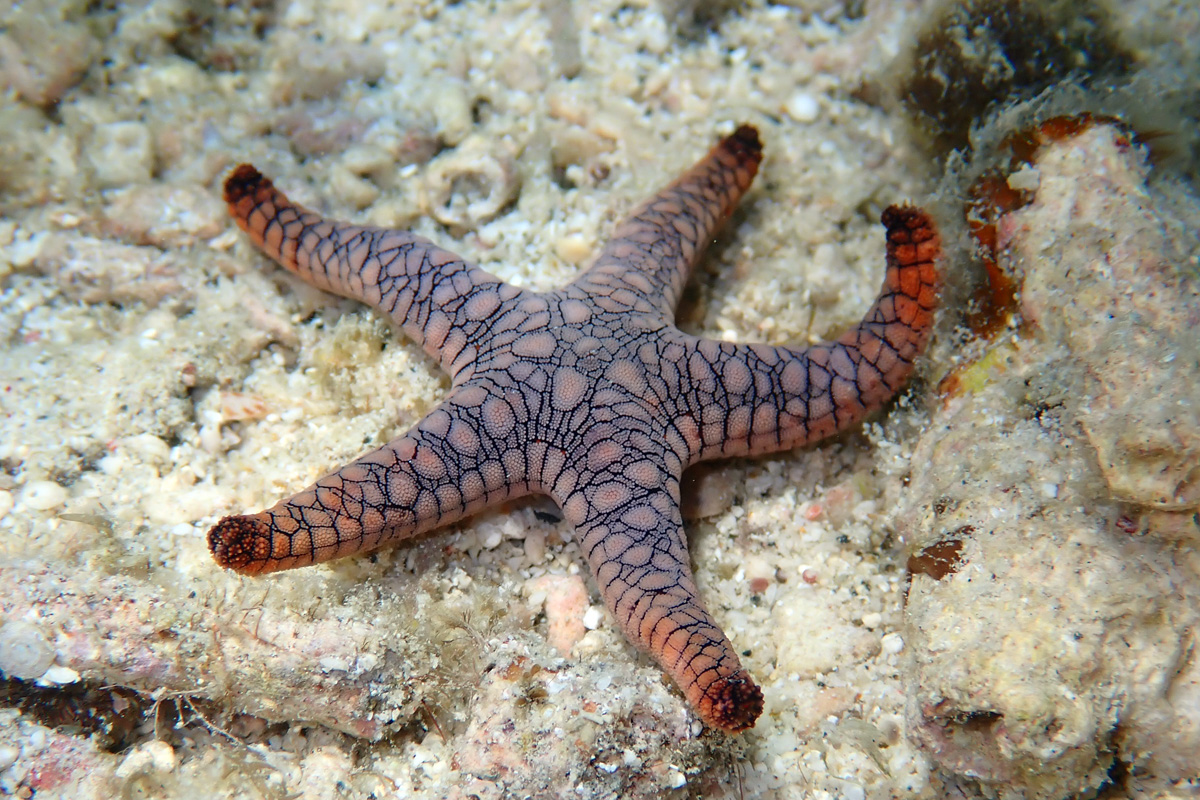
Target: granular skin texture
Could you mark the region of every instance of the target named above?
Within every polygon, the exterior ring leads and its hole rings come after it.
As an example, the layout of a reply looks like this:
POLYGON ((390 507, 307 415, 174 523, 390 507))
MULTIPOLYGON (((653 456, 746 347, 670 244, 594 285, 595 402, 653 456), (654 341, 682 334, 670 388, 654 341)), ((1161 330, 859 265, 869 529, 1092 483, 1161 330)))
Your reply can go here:
POLYGON ((452 388, 445 400, 410 431, 260 514, 225 517, 207 535, 217 563, 250 575, 294 568, 376 549, 460 519, 490 505, 535 492, 551 496, 572 525, 606 604, 628 638, 659 661, 707 724, 733 733, 751 727, 763 709, 763 695, 699 597, 690 567, 680 508, 680 475, 687 466, 708 459, 775 452, 814 442, 854 425, 900 391, 931 331, 938 286, 939 238, 930 218, 918 208, 893 206, 884 211, 888 265, 882 293, 860 324, 837 339, 802 348, 728 343, 684 334, 674 326, 674 312, 688 274, 754 178, 763 153, 757 130, 745 124, 622 223, 589 269, 562 290, 540 293, 517 288, 419 237, 399 231, 333 222, 292 203, 252 166, 240 165, 227 178, 224 197, 235 220, 261 250, 316 287, 365 302, 389 316, 452 376, 452 388))

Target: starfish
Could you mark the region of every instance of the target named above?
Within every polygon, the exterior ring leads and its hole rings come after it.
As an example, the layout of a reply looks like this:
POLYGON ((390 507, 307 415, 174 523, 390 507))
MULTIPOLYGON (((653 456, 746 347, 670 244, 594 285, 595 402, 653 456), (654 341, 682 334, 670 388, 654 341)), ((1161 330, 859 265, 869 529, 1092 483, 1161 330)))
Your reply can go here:
POLYGON ((702 459, 775 452, 816 441, 853 425, 899 392, 930 333, 938 286, 939 237, 929 216, 917 207, 889 207, 881 216, 887 231, 887 270, 882 293, 859 325, 836 340, 805 347, 728 343, 686 334, 674 326, 675 307, 693 264, 749 187, 763 155, 758 132, 745 124, 623 222, 592 265, 567 287, 546 293, 520 289, 411 233, 332 221, 291 202, 251 165, 239 165, 227 178, 223 193, 233 218, 263 252, 316 287, 370 304, 391 318, 450 374, 453 385, 444 400, 411 430, 259 514, 223 517, 207 536, 216 563, 249 575, 300 567, 378 548, 456 521, 487 506, 532 493, 550 495, 574 529, 603 599, 628 639, 658 660, 706 724, 734 733, 752 726, 763 709, 763 695, 699 597, 690 566, 679 502, 681 472, 702 459))

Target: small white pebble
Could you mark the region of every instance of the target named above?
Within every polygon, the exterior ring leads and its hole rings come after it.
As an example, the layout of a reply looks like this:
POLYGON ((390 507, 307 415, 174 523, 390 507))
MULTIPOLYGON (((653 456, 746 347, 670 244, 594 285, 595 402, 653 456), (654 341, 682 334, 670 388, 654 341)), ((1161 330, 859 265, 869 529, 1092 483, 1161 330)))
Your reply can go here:
POLYGON ((488 532, 482 543, 483 547, 489 550, 495 549, 500 544, 503 539, 503 531, 497 528, 494 528, 488 532))
POLYGON ((7 769, 15 763, 20 754, 20 749, 14 745, 5 743, 0 745, 0 773, 7 769))
POLYGON ((863 626, 871 630, 876 628, 882 623, 882 614, 877 612, 870 612, 863 615, 862 620, 863 626))
POLYGON ((805 92, 797 92, 791 96, 785 105, 785 112, 797 122, 808 123, 814 122, 819 117, 820 109, 818 102, 812 95, 805 92))
POLYGON ((584 613, 582 621, 585 628, 589 630, 595 630, 600 627, 603 620, 603 612, 598 606, 590 606, 584 613))
POLYGON ((673 769, 668 773, 667 782, 669 788, 678 789, 686 786, 687 782, 686 776, 681 772, 673 769))
POLYGON ((858 785, 846 782, 843 786, 841 796, 845 800, 865 800, 865 791, 863 787, 858 785))
POLYGON ((527 561, 531 564, 539 564, 545 560, 546 548, 546 538, 544 532, 532 530, 526 533, 524 540, 524 549, 527 561))
POLYGON ((33 680, 40 676, 53 665, 55 653, 38 627, 30 623, 17 620, 11 620, 0 625, 0 672, 10 677, 26 680, 33 680))
POLYGON ((42 686, 58 686, 72 684, 78 682, 81 676, 74 670, 68 667, 55 665, 46 670, 44 674, 35 682, 42 686))
POLYGON ((437 757, 432 753, 419 745, 413 745, 411 748, 411 761, 414 766, 418 766, 423 764, 437 762, 437 757))
POLYGON ((565 262, 572 265, 578 265, 585 261, 591 254, 591 248, 585 238, 578 234, 571 234, 559 238, 555 243, 555 254, 565 262))
POLYGON ((1009 187, 1015 190, 1036 191, 1040 184, 1040 173, 1038 169, 1031 165, 1026 165, 1009 175, 1006 181, 1009 187))
POLYGON ((10 491, 0 489, 0 519, 3 519, 12 509, 14 505, 14 500, 10 491))
POLYGON ((169 744, 159 741, 155 741, 138 746, 132 750, 115 770, 116 777, 126 779, 143 774, 164 774, 173 771, 178 761, 174 750, 169 744))
POLYGON ((79 215, 69 212, 64 211, 52 216, 53 221, 60 227, 69 229, 77 227, 81 224, 83 220, 79 215))
POLYGON ((131 453, 137 455, 141 460, 156 464, 164 464, 170 459, 170 446, 162 439, 151 434, 141 434, 122 438, 119 442, 121 447, 128 448, 131 453))
POLYGON ((166 742, 160 741, 153 741, 140 746, 150 753, 155 771, 165 773, 173 771, 179 762, 174 748, 166 742))
POLYGON ((16 239, 12 245, 7 248, 7 258, 15 268, 20 269, 30 266, 40 254, 42 247, 49 238, 49 233, 42 231, 29 236, 16 239))
POLYGON ((222 450, 222 438, 220 429, 219 425, 205 425, 201 426, 198 437, 200 446, 206 453, 215 454, 222 450))
POLYGON ((320 658, 318 663, 322 670, 326 672, 339 671, 349 671, 350 663, 346 658, 338 656, 331 655, 320 658))
POLYGON ((284 19, 285 24, 290 28, 299 27, 313 24, 316 19, 314 8, 308 4, 300 3, 292 3, 287 5, 287 10, 284 19))
POLYGON ((903 638, 900 634, 892 632, 887 634, 882 637, 880 642, 882 651, 886 654, 897 654, 903 651, 905 644, 903 638))
POLYGON ((42 480, 30 482, 26 487, 22 496, 23 503, 31 509, 44 511, 52 509, 64 504, 68 498, 68 493, 66 489, 53 481, 42 480))
POLYGON ((1052 499, 1057 498, 1058 494, 1058 485, 1052 482, 1043 482, 1041 485, 1041 491, 1045 497, 1052 499))

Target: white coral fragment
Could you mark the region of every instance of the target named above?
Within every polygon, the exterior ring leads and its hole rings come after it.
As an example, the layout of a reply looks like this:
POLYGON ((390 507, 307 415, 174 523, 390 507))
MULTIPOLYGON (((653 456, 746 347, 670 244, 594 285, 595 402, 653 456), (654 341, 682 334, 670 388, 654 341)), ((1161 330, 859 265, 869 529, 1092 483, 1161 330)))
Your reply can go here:
POLYGON ((423 210, 448 227, 459 230, 472 230, 495 217, 516 199, 522 183, 513 156, 504 145, 493 145, 481 136, 471 136, 453 151, 434 160, 424 176, 422 199, 423 210))

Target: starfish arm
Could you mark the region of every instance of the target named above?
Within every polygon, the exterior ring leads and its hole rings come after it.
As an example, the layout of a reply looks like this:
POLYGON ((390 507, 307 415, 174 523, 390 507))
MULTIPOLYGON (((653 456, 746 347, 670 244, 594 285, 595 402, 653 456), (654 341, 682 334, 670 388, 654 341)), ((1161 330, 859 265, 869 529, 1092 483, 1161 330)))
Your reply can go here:
POLYGON ((526 294, 482 269, 412 233, 332 221, 293 202, 252 166, 244 163, 233 170, 225 181, 224 194, 231 216, 262 252, 315 287, 369 304, 391 317, 414 340, 454 376, 463 363, 460 357, 473 330, 478 332, 501 306, 526 294))
POLYGON ((730 215, 753 180, 763 153, 756 128, 745 124, 716 145, 703 159, 623 221, 591 267, 573 284, 617 309, 655 310, 666 319, 671 319, 688 275, 719 227, 730 215))
POLYGON ((575 524, 579 541, 606 604, 631 642, 654 657, 680 688, 706 724, 733 732, 751 727, 763 709, 763 693, 743 668, 730 642, 702 604, 691 573, 678 500, 678 480, 668 480, 657 486, 645 483, 655 471, 640 455, 623 463, 636 465, 614 480, 602 483, 589 481, 559 501, 567 520, 575 524))
POLYGON ((939 283, 936 261, 941 253, 939 235, 931 218, 920 208, 891 206, 881 218, 887 230, 887 269, 881 293, 860 324, 837 339, 804 348, 738 345, 697 338, 690 339, 689 391, 685 393, 687 416, 694 420, 693 460, 778 451, 813 442, 848 428, 890 400, 906 382, 931 333, 939 283))
POLYGON ((294 568, 377 549, 460 519, 491 504, 528 494, 528 451, 520 447, 519 410, 477 386, 466 385, 458 389, 406 434, 317 481, 306 489, 258 514, 225 517, 207 533, 208 547, 219 565, 252 575, 294 568))

